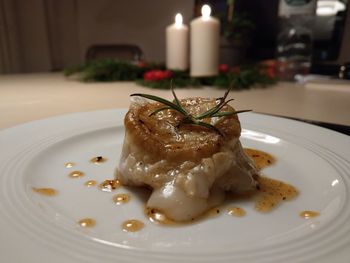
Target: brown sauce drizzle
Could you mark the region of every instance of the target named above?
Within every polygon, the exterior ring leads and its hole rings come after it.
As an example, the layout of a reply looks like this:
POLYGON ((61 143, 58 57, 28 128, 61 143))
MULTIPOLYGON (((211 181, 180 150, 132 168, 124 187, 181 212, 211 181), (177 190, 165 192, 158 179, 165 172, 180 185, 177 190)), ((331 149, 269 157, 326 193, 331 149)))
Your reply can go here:
POLYGON ((105 192, 111 192, 119 187, 120 187, 121 184, 119 180, 115 179, 113 180, 105 180, 99 185, 99 189, 105 192))
MULTIPOLYGON (((281 202, 290 200, 294 198, 298 195, 297 189, 291 185, 288 184, 281 181, 261 176, 256 178, 259 184, 256 191, 242 195, 234 194, 230 196, 235 200, 240 199, 251 199, 255 200, 255 208, 258 212, 265 213, 270 211, 277 206, 281 202)), ((217 207, 215 207, 210 209, 197 218, 193 218, 190 222, 176 222, 170 219, 162 212, 156 209, 146 208, 144 212, 146 216, 150 221, 154 223, 158 223, 164 225, 171 225, 186 224, 186 223, 199 221, 206 218, 216 216, 220 214, 220 209, 217 207)), ((245 210, 241 208, 237 207, 228 208, 227 213, 232 216, 241 217, 245 216, 246 214, 245 210)))
POLYGON ((72 178, 79 178, 85 176, 85 173, 80 171, 71 171, 73 172, 69 173, 69 177, 72 178))
POLYGON ((86 181, 84 184, 85 186, 90 187, 95 186, 97 183, 97 181, 93 180, 88 180, 90 181, 86 181))
POLYGON ((214 207, 208 210, 201 216, 200 215, 200 219, 203 218, 209 217, 213 217, 219 215, 220 213, 220 209, 218 207, 214 207))
POLYGON ((244 152, 254 161, 256 165, 259 170, 268 166, 272 165, 276 163, 276 158, 272 156, 272 155, 262 151, 248 148, 244 148, 244 152))
POLYGON ((320 214, 319 212, 313 211, 303 211, 299 214, 300 216, 301 217, 305 219, 308 219, 319 216, 320 214))
POLYGON ((118 205, 127 203, 128 201, 129 203, 130 197, 128 194, 117 194, 113 196, 113 202, 118 205))
POLYGON ((144 223, 140 221, 135 219, 130 219, 132 220, 128 220, 122 223, 122 227, 123 231, 128 232, 135 232, 140 230, 144 227, 144 223))
POLYGON ((90 162, 95 164, 98 165, 107 161, 108 159, 102 156, 98 156, 93 158, 90 160, 90 162))
POLYGON ((152 208, 146 207, 144 211, 144 212, 146 216, 150 221, 154 223, 158 223, 164 225, 175 225, 180 223, 178 222, 176 222, 168 218, 162 211, 152 208))
POLYGON ((208 210, 201 215, 188 221, 183 221, 181 222, 175 221, 169 218, 161 211, 157 209, 146 207, 144 211, 145 214, 148 219, 153 223, 157 223, 163 225, 174 226, 187 224, 200 221, 206 218, 216 217, 220 214, 220 210, 218 207, 214 207, 208 210))
MULTIPOLYGON (((242 196, 232 195, 238 198, 255 198, 255 209, 259 212, 268 212, 278 205, 280 202, 293 199, 298 193, 297 189, 290 185, 281 181, 261 176, 256 177, 258 184, 257 191, 242 196)), ((217 207, 215 207, 210 209, 197 218, 193 218, 188 222, 177 222, 169 218, 162 212, 156 209, 149 208, 145 208, 144 212, 146 216, 151 222, 163 225, 179 225, 198 221, 210 217, 214 217, 220 214, 221 210, 217 207)), ((262 151, 246 148, 243 150, 255 163, 259 170, 261 169, 274 164, 276 161, 275 157, 262 151)), ((141 230, 144 226, 144 222, 134 219, 123 222, 122 227, 123 231, 128 232, 135 232, 141 230)), ((113 180, 105 180, 99 185, 99 189, 106 192, 111 192, 121 186, 120 180, 115 179, 113 180)), ((227 210, 227 214, 238 217, 242 217, 246 215, 245 210, 239 207, 229 207, 227 210)), ((130 196, 127 194, 118 194, 113 196, 113 202, 119 205, 126 203, 130 200, 130 196)), ((91 227, 95 226, 96 222, 94 219, 86 218, 79 221, 78 222, 81 227, 91 227)), ((50 188, 33 188, 33 191, 46 195, 55 195, 56 191, 50 188), (51 194, 49 189, 53 190, 51 194)), ((311 217, 319 216, 319 212, 307 211, 302 211, 299 216, 307 219, 311 217)), ((101 156, 96 156, 89 161, 97 165, 108 160, 101 156)), ((86 175, 80 171, 73 171, 68 175, 72 178, 78 178, 86 175)), ((88 187, 98 184, 95 180, 89 180, 83 184, 88 187)), ((68 169, 75 165, 74 163, 66 163, 65 165, 68 169)))
POLYGON ((94 219, 90 218, 85 218, 80 220, 79 219, 78 224, 81 226, 86 228, 90 228, 95 226, 96 225, 96 221, 94 219))
MULTIPOLYGON (((256 179, 258 183, 257 190, 258 190, 256 195, 257 197, 255 204, 255 209, 260 212, 269 212, 281 202, 290 200, 298 195, 298 190, 291 185, 278 180, 277 180, 262 176, 258 176, 256 179)), ((272 165, 276 163, 276 158, 270 154, 262 151, 248 148, 243 149, 247 155, 254 161, 258 169, 262 169, 268 166, 272 165)))
POLYGON ((238 217, 242 217, 246 215, 246 211, 242 208, 238 207, 232 207, 227 209, 227 213, 232 216, 238 217))
POLYGON ((32 190, 35 192, 45 196, 55 196, 57 194, 57 190, 56 190, 52 188, 34 188, 33 186, 32 190))
POLYGON ((298 190, 293 186, 278 180, 273 179, 261 176, 256 178, 259 184, 258 189, 257 199, 255 205, 255 209, 260 212, 268 212, 270 211, 281 202, 290 200, 294 198, 298 195, 298 190))
POLYGON ((67 168, 71 168, 76 165, 74 164, 76 163, 71 162, 67 162, 66 164, 65 162, 65 167, 67 168))

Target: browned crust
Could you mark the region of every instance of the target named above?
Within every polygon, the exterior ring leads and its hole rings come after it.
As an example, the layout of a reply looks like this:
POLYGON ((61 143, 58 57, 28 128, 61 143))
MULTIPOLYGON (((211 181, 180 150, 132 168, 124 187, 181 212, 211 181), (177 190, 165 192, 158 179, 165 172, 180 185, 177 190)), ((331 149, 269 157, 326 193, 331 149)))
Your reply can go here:
MULTIPOLYGON (((144 105, 132 107, 126 115, 124 120, 126 131, 130 137, 133 143, 145 152, 157 159, 164 159, 171 161, 189 160, 193 161, 208 157, 219 151, 226 142, 240 136, 241 129, 237 115, 222 117, 215 123, 215 127, 220 130, 222 136, 215 131, 204 127, 181 123, 183 116, 174 110, 165 110, 154 115, 148 116, 155 110, 165 105, 157 103, 148 103, 144 105)), ((182 105, 192 114, 196 115, 214 106, 216 102, 212 99, 194 98, 181 100, 182 105)), ((229 106, 225 106, 222 111, 233 111, 234 109, 229 106)), ((211 122, 209 118, 204 121, 211 122)))

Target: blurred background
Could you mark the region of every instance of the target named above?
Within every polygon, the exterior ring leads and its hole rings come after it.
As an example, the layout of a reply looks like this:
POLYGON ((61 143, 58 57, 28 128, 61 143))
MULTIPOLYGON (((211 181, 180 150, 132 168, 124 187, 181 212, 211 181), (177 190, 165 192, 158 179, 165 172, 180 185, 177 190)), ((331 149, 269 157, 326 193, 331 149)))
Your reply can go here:
POLYGON ((348 1, 344 0, 217 0, 206 1, 196 0, 158 0, 146 1, 130 0, 126 1, 116 0, 0 0, 0 74, 15 73, 44 72, 59 71, 67 67, 93 59, 112 57, 128 60, 136 60, 143 59, 154 62, 165 62, 165 27, 173 22, 174 15, 178 12, 182 13, 186 24, 200 14, 200 7, 206 3, 212 6, 213 12, 221 21, 220 62, 232 66, 258 62, 274 63, 279 60, 280 65, 295 58, 305 64, 306 69, 313 73, 331 75, 337 75, 340 67, 350 61, 350 19, 348 1))

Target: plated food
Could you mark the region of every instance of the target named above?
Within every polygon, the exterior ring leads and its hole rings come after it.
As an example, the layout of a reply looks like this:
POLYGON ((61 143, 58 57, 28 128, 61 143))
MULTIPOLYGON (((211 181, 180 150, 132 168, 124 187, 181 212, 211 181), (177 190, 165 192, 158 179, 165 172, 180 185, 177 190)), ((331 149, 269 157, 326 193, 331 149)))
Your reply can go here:
MULTIPOLYGON (((241 197, 232 198, 228 192, 226 201, 219 207, 220 213, 211 217, 205 217, 193 223, 176 224, 172 227, 148 221, 144 214, 144 208, 150 191, 143 191, 143 187, 123 187, 104 179, 113 179, 115 157, 120 156, 124 139, 124 124, 125 110, 109 110, 62 116, 24 125, 2 134, 1 177, 1 205, 3 214, 0 218, 3 236, 2 244, 10 249, 4 249, 4 256, 11 261, 21 261, 23 254, 10 253, 19 241, 23 250, 28 246, 33 253, 25 253, 28 262, 38 262, 38 254, 50 258, 55 258, 60 250, 60 261, 76 261, 113 262, 117 258, 122 261, 149 262, 180 261, 223 262, 260 262, 262 258, 267 262, 293 262, 297 259, 321 262, 332 260, 345 262, 350 253, 339 253, 339 248, 348 251, 349 238, 349 179, 348 140, 340 135, 317 127, 285 119, 251 113, 239 115, 242 127, 241 140, 243 146, 270 153, 277 159, 274 165, 263 169, 258 173, 296 185, 300 192, 299 197, 290 202, 281 201, 269 214, 262 214, 254 210, 255 200, 241 197), (114 196, 119 194, 130 194, 129 202, 119 205, 114 202, 114 196), (51 188, 57 190, 57 194, 51 197, 33 189, 51 188), (108 158, 106 162, 97 165, 89 160, 97 156, 108 158), (85 176, 73 178, 68 174, 75 170, 84 172, 85 176), (82 224, 80 220, 94 219, 97 225, 82 224), (87 187, 84 182, 96 180, 95 186, 87 187), (134 227, 141 224, 130 220, 138 220, 145 225, 141 229, 134 227), (100 187, 101 182, 111 191, 103 191, 100 187), (66 162, 74 162, 73 168, 66 168, 66 162), (15 243, 8 243, 8 236, 12 236, 15 243), (48 242, 53 245, 43 249, 43 244, 48 242), (242 214, 241 208, 247 213, 242 217, 235 216, 242 214), (319 216, 315 217, 309 212, 318 212, 319 216), (77 252, 72 259, 72 251, 77 252)), ((258 154, 252 152, 253 159, 258 154)), ((260 188, 264 182, 258 182, 260 188)))
MULTIPOLYGON (((116 171, 114 179, 107 179, 99 183, 91 178, 86 178, 83 184, 89 188, 95 186, 102 191, 111 193, 123 186, 137 186, 146 187, 152 190, 147 202, 144 211, 145 216, 152 222, 164 224, 173 224, 177 222, 187 222, 210 216, 215 216, 226 210, 228 215, 239 217, 245 216, 246 212, 237 202, 226 202, 226 208, 220 206, 224 201, 243 196, 249 198, 254 197, 255 209, 259 212, 268 212, 278 205, 281 201, 293 199, 299 193, 294 187, 281 181, 265 177, 260 174, 262 169, 275 163, 275 157, 263 151, 249 148, 243 148, 240 141, 241 129, 237 114, 246 111, 235 111, 228 103, 232 100, 227 100, 228 90, 223 97, 215 99, 197 97, 179 100, 173 90, 174 102, 150 95, 144 94, 132 94, 133 100, 131 106, 124 119, 125 129, 125 136, 120 161, 116 171)), ((133 196, 119 190, 112 198, 113 203, 117 206, 127 204, 133 196)), ((34 187, 33 191, 41 195, 52 196, 58 194, 55 189, 34 187)), ((108 161, 108 157, 99 155, 89 159, 88 163, 99 166, 108 161)), ((89 175, 82 171, 73 169, 67 176, 75 181, 89 175)), ((65 162, 64 167, 71 170, 77 163, 75 162, 65 162)), ((94 224, 82 224, 78 221, 80 226, 93 228, 94 224)), ((132 231, 138 231, 143 228, 137 228, 132 231)), ((124 231, 132 230, 123 227, 124 231)))
POLYGON ((252 192, 258 187, 259 170, 254 163, 246 154, 239 140, 241 128, 237 114, 245 111, 237 111, 228 104, 231 100, 226 100, 229 91, 223 97, 215 99, 207 98, 190 98, 179 100, 173 91, 174 103, 161 98, 145 94, 133 94, 134 99, 125 117, 125 137, 120 161, 116 171, 116 178, 124 185, 148 187, 153 190, 146 206, 154 211, 160 211, 173 221, 188 221, 193 220, 211 208, 219 205, 224 201, 226 192, 241 194, 252 192), (151 103, 148 99, 155 101, 151 103))

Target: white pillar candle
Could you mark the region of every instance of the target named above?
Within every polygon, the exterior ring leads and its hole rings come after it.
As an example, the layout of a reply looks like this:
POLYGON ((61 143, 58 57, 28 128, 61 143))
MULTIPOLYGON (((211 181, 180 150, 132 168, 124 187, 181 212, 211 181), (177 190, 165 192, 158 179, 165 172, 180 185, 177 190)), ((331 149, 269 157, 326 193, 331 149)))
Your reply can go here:
POLYGON ((218 74, 219 56, 220 23, 218 19, 210 16, 211 12, 211 8, 207 5, 203 5, 201 10, 202 16, 193 20, 191 23, 191 39, 190 50, 191 54, 190 65, 190 70, 191 76, 196 77, 214 76, 218 74))
POLYGON ((188 27, 183 24, 183 20, 182 15, 178 13, 175 17, 175 23, 171 25, 166 28, 166 68, 174 70, 184 70, 188 69, 188 27))

